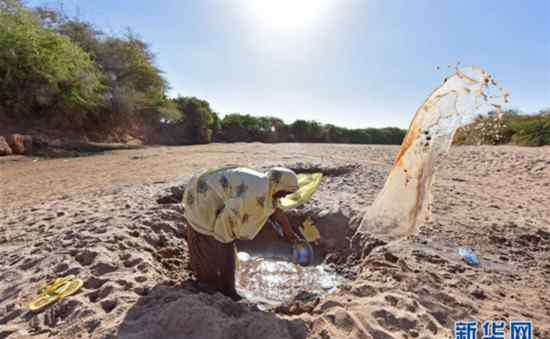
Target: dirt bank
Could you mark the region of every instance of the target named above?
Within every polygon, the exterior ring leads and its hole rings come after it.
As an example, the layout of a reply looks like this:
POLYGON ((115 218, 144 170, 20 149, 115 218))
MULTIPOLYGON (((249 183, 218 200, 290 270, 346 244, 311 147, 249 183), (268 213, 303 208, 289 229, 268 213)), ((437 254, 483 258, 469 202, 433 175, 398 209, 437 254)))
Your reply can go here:
POLYGON ((355 226, 363 208, 371 203, 383 184, 398 148, 391 146, 358 146, 315 144, 215 144, 189 147, 164 147, 117 151, 90 157, 45 160, 11 156, 0 159, 1 208, 0 213, 0 338, 92 337, 97 338, 317 338, 338 337, 383 338, 447 337, 456 320, 532 319, 535 327, 535 337, 550 337, 550 230, 550 148, 490 147, 455 147, 441 165, 434 186, 434 220, 416 236, 388 246, 370 239, 361 258, 353 260, 336 252, 355 226), (187 248, 180 206, 171 199, 196 169, 232 163, 262 168, 278 165, 301 167, 341 168, 350 166, 353 170, 326 176, 320 189, 311 202, 295 213, 296 220, 310 214, 320 224, 328 261, 356 278, 335 294, 315 302, 312 311, 293 316, 262 311, 246 301, 236 303, 218 294, 211 295, 198 291, 187 268, 187 248), (39 286, 54 276, 75 274, 86 282, 81 291, 38 314, 29 313, 24 307, 35 295, 39 286), (455 253, 458 246, 471 246, 482 262, 480 268, 472 268, 461 261, 455 253))

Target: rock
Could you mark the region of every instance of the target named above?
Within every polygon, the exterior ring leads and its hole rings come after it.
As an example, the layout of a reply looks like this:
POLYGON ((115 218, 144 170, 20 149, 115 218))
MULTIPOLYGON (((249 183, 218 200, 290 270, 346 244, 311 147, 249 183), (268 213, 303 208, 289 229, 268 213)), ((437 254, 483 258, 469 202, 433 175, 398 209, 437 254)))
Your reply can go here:
POLYGON ((11 155, 13 152, 11 148, 4 137, 2 136, 0 136, 0 156, 7 155, 11 155))
POLYGON ((7 143, 11 147, 13 154, 29 154, 32 149, 32 137, 27 135, 15 134, 10 134, 6 139, 7 143))

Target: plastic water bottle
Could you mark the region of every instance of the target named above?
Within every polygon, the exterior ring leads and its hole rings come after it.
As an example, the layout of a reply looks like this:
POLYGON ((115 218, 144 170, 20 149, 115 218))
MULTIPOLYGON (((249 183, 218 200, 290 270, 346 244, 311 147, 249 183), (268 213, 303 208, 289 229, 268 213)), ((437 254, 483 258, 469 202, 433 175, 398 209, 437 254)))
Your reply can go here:
POLYGON ((463 259, 466 263, 472 266, 479 266, 479 261, 477 257, 470 248, 466 247, 461 247, 458 249, 458 253, 463 259))
POLYGON ((294 244, 292 253, 294 261, 302 266, 306 266, 310 265, 313 261, 313 250, 311 246, 305 241, 302 241, 295 244, 294 244))

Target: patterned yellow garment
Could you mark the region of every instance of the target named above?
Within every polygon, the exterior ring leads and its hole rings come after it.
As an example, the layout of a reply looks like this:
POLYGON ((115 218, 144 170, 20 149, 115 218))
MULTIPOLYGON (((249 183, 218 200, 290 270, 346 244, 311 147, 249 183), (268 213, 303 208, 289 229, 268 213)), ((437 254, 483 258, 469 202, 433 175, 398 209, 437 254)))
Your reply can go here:
POLYGON ((296 174, 290 170, 283 168, 275 168, 264 174, 244 167, 227 167, 220 169, 202 172, 192 177, 187 185, 183 200, 186 220, 197 232, 214 237, 221 242, 227 243, 238 239, 245 240, 253 239, 259 232, 271 214, 278 205, 278 201, 273 201, 272 196, 275 192, 282 191, 294 192, 299 188, 296 174))

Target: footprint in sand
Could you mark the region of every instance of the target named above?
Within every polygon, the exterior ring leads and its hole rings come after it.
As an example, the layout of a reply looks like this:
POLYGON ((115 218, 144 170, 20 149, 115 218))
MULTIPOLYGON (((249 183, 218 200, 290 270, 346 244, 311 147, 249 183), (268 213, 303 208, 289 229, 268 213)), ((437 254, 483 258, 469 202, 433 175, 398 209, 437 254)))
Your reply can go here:
POLYGON ((90 302, 94 303, 98 301, 103 299, 108 296, 114 291, 114 287, 111 285, 105 285, 105 286, 101 288, 86 295, 90 301, 90 302))
POLYGON ((134 284, 130 281, 124 280, 125 279, 120 279, 115 281, 117 284, 124 288, 124 290, 129 290, 133 288, 134 284))
POLYGON ((367 283, 363 283, 353 287, 351 291, 352 294, 361 297, 371 297, 379 293, 379 289, 367 283))
POLYGON ((377 310, 373 312, 372 311, 372 315, 383 328, 392 332, 399 331, 409 331, 417 327, 417 320, 407 316, 401 317, 396 316, 395 314, 385 309, 377 310))
POLYGON ((24 260, 24 261, 19 267, 19 269, 26 271, 32 268, 42 261, 43 261, 44 258, 38 258, 32 257, 24 260))
POLYGON ((145 262, 142 263, 137 266, 137 268, 138 270, 143 273, 147 273, 148 271, 148 269, 151 265, 149 263, 145 262))
POLYGON ((117 266, 112 264, 103 262, 100 262, 95 265, 91 267, 91 271, 94 275, 99 276, 101 276, 115 271, 119 268, 117 266))
POLYGON ((99 234, 103 234, 107 232, 107 227, 105 226, 103 227, 95 228, 93 232, 94 233, 99 234))
POLYGON ((130 268, 142 263, 143 262, 143 258, 139 257, 134 257, 136 258, 129 258, 123 262, 123 265, 128 268, 130 268))
POLYGON ((147 281, 148 278, 145 276, 138 276, 134 278, 135 281, 139 283, 143 283, 143 282, 147 281))
POLYGON ((109 299, 102 301, 100 304, 103 310, 107 313, 109 313, 117 307, 118 303, 119 302, 115 299, 109 299))
POLYGON ((86 266, 91 265, 95 260, 98 254, 97 252, 88 250, 85 250, 78 252, 75 257, 76 261, 80 263, 81 265, 86 266))
POLYGON ((62 262, 55 266, 53 270, 55 274, 56 273, 59 273, 64 271, 68 269, 69 267, 70 266, 66 263, 62 262))
POLYGON ((84 282, 84 287, 88 289, 97 289, 101 287, 105 283, 109 280, 105 279, 101 279, 93 276, 84 282))

